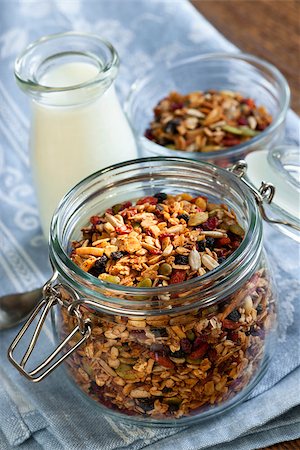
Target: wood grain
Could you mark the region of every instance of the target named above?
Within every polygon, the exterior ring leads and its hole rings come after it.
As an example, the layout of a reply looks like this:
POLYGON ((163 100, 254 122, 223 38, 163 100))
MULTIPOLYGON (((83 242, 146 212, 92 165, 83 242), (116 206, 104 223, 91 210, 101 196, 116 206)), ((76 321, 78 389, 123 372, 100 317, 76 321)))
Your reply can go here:
POLYGON ((300 115, 300 0, 193 0, 193 4, 220 32, 243 51, 251 53, 263 58, 272 63, 285 75, 291 88, 292 96, 292 108, 300 115))
MULTIPOLYGON (((263 58, 272 63, 285 75, 291 88, 292 98, 292 108, 300 115, 300 0, 191 0, 195 7, 226 37, 243 51, 251 53, 263 58)), ((285 442, 274 445, 263 450, 300 450, 300 439, 292 441, 285 442)))

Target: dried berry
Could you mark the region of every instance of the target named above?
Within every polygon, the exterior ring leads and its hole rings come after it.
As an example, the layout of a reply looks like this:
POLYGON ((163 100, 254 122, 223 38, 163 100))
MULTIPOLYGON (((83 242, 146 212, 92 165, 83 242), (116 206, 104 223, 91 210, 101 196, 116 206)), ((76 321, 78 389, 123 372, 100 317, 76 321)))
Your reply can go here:
POLYGON ((111 255, 110 255, 113 260, 117 260, 123 257, 125 253, 121 251, 115 251, 117 252, 112 252, 111 255))
POLYGON ((137 401, 139 405, 145 412, 150 411, 152 411, 154 408, 154 403, 156 399, 156 398, 151 397, 149 398, 139 398, 137 401))
POLYGON ((227 317, 227 319, 232 320, 230 321, 238 322, 241 317, 241 315, 237 309, 234 309, 227 317))
POLYGON ((96 277, 98 277, 98 276, 106 271, 106 264, 108 260, 108 258, 104 255, 100 257, 99 257, 89 271, 90 274, 96 277))
POLYGON ((190 221, 189 220, 189 215, 187 214, 180 214, 180 216, 179 214, 177 218, 180 219, 178 220, 182 219, 186 222, 190 221))
POLYGON ((167 194, 162 192, 160 192, 154 195, 154 197, 159 201, 157 202, 161 203, 165 200, 167 199, 167 194))
POLYGON ((173 270, 170 279, 170 284, 174 284, 183 282, 186 278, 186 272, 183 270, 175 269, 177 270, 173 270))
POLYGON ((186 356, 186 352, 180 349, 180 350, 173 352, 172 352, 170 356, 174 358, 184 358, 186 356))
POLYGON ((164 127, 164 131, 167 133, 175 134, 178 133, 177 128, 178 125, 180 125, 181 121, 179 118, 175 118, 166 123, 166 125, 164 127))
POLYGON ((205 354, 207 351, 209 346, 208 344, 204 342, 195 350, 194 349, 192 353, 190 353, 189 358, 193 360, 196 359, 202 358, 205 354))
POLYGON ((191 352, 192 348, 192 344, 189 339, 185 338, 183 338, 182 340, 181 338, 180 344, 182 351, 186 354, 192 353, 191 352))
POLYGON ((209 217, 207 221, 202 224, 203 229, 206 230, 210 231, 214 230, 218 227, 219 221, 217 218, 218 217, 212 216, 214 217, 209 217))
POLYGON ((258 314, 260 314, 263 310, 263 308, 261 304, 258 304, 256 308, 258 314))
POLYGON ((224 256, 222 256, 218 258, 218 262, 219 264, 223 263, 226 259, 226 257, 224 256))
POLYGON ((213 250, 215 246, 215 239, 211 237, 206 237, 206 247, 210 249, 211 250, 213 250))
POLYGON ((182 265, 188 265, 189 263, 189 261, 188 256, 184 255, 176 255, 175 258, 175 264, 182 265))
POLYGON ((168 333, 166 329, 167 328, 161 327, 151 327, 150 330, 154 335, 156 337, 168 337, 168 333))
POLYGON ((197 250, 200 252, 204 252, 205 250, 206 244, 206 240, 204 239, 200 241, 197 241, 196 246, 197 246, 197 250))

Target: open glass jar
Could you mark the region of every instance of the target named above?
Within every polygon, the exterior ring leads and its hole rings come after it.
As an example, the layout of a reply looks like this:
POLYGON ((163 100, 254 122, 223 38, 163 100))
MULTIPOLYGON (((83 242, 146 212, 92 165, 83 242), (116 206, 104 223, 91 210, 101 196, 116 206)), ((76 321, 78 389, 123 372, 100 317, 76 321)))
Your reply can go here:
POLYGON ((54 270, 54 276, 44 288, 44 297, 30 320, 44 307, 38 326, 40 330, 48 310, 52 309, 54 329, 60 344, 55 352, 34 370, 28 372, 25 368, 38 336, 37 331, 20 365, 14 358, 14 350, 27 328, 27 323, 9 348, 9 359, 31 381, 40 381, 64 360, 70 377, 84 393, 105 411, 135 421, 160 425, 184 425, 227 409, 246 397, 264 374, 271 356, 276 334, 276 296, 269 266, 264 254, 262 242, 262 219, 253 194, 235 174, 205 163, 177 158, 148 158, 119 164, 96 173, 82 181, 65 196, 52 220, 50 243, 50 257, 54 270), (170 194, 189 193, 195 196, 206 195, 212 203, 224 203, 234 210, 245 231, 245 236, 240 246, 223 264, 201 277, 166 287, 146 288, 127 287, 104 282, 83 271, 70 260, 71 241, 79 238, 81 228, 85 226, 90 216, 103 212, 114 204, 163 191, 170 194), (57 359, 61 350, 64 356, 57 359))

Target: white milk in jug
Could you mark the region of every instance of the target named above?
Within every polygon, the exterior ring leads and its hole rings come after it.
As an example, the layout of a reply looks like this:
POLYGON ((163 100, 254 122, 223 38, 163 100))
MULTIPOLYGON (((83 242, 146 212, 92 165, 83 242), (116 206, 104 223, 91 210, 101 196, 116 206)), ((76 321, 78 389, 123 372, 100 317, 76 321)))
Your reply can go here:
MULTIPOLYGON (((48 235, 52 215, 63 195, 75 184, 90 174, 107 166, 137 157, 137 152, 134 136, 123 112, 115 91, 113 82, 108 89, 101 93, 101 87, 98 96, 93 97, 92 101, 86 101, 85 88, 72 91, 72 106, 68 100, 71 91, 51 92, 51 105, 32 100, 33 108, 31 139, 31 158, 41 221, 44 234, 48 235)), ((39 81, 41 85, 61 88, 81 84, 93 79, 99 72, 99 68, 92 64, 84 62, 71 62, 60 65, 48 70, 39 81)))

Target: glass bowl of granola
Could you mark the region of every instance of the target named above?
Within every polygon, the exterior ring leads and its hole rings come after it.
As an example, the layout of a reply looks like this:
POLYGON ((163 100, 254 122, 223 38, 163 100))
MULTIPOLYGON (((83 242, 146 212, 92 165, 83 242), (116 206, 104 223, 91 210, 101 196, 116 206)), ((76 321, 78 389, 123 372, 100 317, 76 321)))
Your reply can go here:
POLYGON ((125 107, 127 115, 136 135, 142 156, 175 156, 201 160, 225 167, 242 159, 250 152, 262 148, 267 149, 281 141, 283 136, 285 120, 290 100, 290 92, 287 82, 281 73, 272 65, 263 60, 251 55, 239 53, 211 53, 197 56, 160 65, 147 76, 136 81, 133 85, 125 107))
POLYGON ((62 201, 52 221, 49 250, 55 276, 44 287, 44 297, 38 309, 52 310, 53 325, 58 343, 58 349, 38 367, 28 372, 25 368, 30 353, 16 366, 30 381, 41 381, 63 360, 70 378, 86 397, 105 412, 134 422, 167 426, 181 425, 194 422, 232 407, 247 397, 266 371, 276 337, 276 295, 268 263, 264 253, 262 239, 262 221, 254 196, 234 174, 212 165, 181 158, 148 158, 119 164, 98 172, 79 183, 62 201), (63 356, 55 361, 60 350, 63 356))

